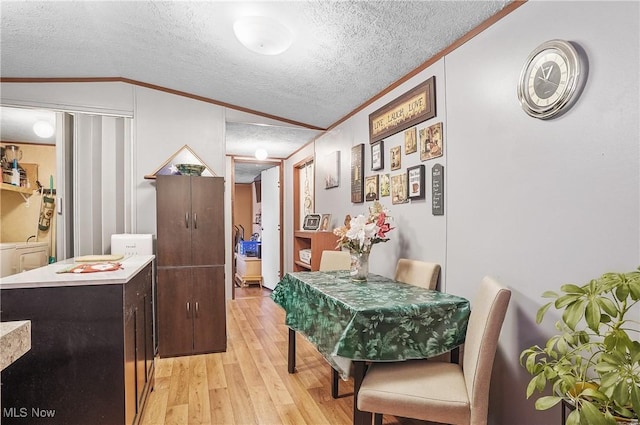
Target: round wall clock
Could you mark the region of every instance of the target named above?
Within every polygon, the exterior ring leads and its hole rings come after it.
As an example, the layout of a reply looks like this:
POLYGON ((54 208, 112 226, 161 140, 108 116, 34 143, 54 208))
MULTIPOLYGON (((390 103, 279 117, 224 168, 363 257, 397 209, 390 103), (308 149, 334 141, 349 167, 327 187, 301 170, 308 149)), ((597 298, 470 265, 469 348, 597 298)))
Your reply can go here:
POLYGON ((579 54, 575 47, 569 42, 561 40, 550 40, 537 47, 528 57, 521 72, 518 88, 518 97, 525 112, 534 118, 547 119, 557 116, 572 106, 582 90, 586 77, 586 57, 579 54))

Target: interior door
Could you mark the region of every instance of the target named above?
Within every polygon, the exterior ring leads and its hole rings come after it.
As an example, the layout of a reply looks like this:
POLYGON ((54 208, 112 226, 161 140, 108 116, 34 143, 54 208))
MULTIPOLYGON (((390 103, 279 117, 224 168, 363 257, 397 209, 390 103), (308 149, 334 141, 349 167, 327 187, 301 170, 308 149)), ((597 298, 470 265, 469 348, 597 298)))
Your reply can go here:
POLYGON ((275 166, 262 172, 261 177, 262 183, 261 188, 262 228, 262 266, 263 286, 273 289, 279 281, 281 276, 280 263, 280 183, 279 179, 280 173, 280 166, 275 166))
POLYGON ((192 264, 191 251, 191 229, 192 225, 191 206, 191 188, 189 176, 179 176, 157 175, 157 237, 158 245, 157 249, 159 266, 188 266, 192 264))
POLYGON ((226 351, 226 323, 225 300, 224 266, 214 266, 212 267, 192 267, 193 283, 192 303, 193 302, 194 333, 193 350, 194 354, 210 352, 226 351))
POLYGON ((174 268, 159 268, 157 272, 159 325, 158 330, 158 344, 160 357, 191 354, 193 349, 193 311, 195 307, 192 303, 192 294, 191 273, 192 267, 176 267, 174 268))
POLYGON ((192 257, 192 265, 196 266, 211 265, 223 265, 225 261, 224 220, 224 177, 191 177, 191 201, 192 209, 191 213, 192 241, 191 249, 192 257))

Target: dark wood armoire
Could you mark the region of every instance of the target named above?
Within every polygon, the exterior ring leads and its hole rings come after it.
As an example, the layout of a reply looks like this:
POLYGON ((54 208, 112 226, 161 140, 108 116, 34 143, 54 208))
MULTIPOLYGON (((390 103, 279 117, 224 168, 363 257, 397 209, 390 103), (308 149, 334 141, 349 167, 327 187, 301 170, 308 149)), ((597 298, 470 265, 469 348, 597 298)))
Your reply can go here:
POLYGON ((208 177, 177 175, 158 175, 157 180, 157 261, 158 267, 157 280, 158 302, 158 350, 161 357, 166 357, 226 351, 225 269, 224 204, 224 179, 220 177, 208 177))

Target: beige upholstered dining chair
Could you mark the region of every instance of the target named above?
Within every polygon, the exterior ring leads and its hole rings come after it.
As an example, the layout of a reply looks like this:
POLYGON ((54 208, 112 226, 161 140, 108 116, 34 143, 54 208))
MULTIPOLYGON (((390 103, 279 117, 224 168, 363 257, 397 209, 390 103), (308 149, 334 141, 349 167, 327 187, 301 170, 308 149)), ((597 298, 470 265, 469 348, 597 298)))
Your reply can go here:
POLYGON ((478 293, 473 303, 467 331, 462 364, 427 361, 422 360, 390 363, 375 363, 370 366, 361 385, 357 400, 358 409, 375 413, 374 424, 382 424, 382 414, 387 414, 455 425, 483 425, 487 424, 489 387, 493 364, 499 336, 512 292, 489 277, 485 277, 480 285, 478 293))
POLYGON ((397 281, 423 287, 429 289, 435 289, 440 271, 440 265, 436 263, 426 262, 401 258, 398 261, 394 279, 397 281))
MULTIPOLYGON (((404 283, 411 284, 433 290, 436 289, 439 274, 441 267, 436 263, 400 258, 397 263, 394 280, 404 283)), ((339 391, 339 380, 338 371, 332 370, 332 397, 337 399, 339 391)), ((435 359, 441 359, 445 356, 439 356, 435 359)), ((322 265, 319 269, 322 270, 322 265)))
POLYGON ((344 251, 324 250, 322 252, 321 259, 319 267, 319 271, 349 270, 351 263, 351 257, 349 252, 344 251))

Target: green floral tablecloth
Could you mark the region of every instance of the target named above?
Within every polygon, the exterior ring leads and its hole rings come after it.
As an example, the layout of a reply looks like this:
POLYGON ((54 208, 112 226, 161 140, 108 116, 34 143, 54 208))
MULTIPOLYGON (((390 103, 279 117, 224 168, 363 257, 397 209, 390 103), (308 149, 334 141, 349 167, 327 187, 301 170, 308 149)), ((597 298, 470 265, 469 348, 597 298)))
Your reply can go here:
POLYGON ((286 325, 305 336, 340 373, 345 380, 349 375, 350 360, 389 361, 429 358, 446 352, 464 343, 470 309, 468 299, 399 282, 381 276, 370 274, 366 282, 351 281, 348 271, 302 272, 288 273, 277 285, 270 297, 286 311, 286 325))

